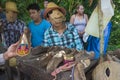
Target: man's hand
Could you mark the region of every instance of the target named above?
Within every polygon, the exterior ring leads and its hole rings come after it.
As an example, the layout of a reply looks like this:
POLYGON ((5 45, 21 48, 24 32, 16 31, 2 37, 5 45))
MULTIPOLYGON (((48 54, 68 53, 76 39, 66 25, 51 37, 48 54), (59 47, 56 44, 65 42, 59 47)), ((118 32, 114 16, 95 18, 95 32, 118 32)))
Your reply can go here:
POLYGON ((15 57, 17 55, 16 50, 19 43, 19 42, 16 43, 11 45, 8 49, 3 55, 5 60, 10 59, 8 58, 15 57))

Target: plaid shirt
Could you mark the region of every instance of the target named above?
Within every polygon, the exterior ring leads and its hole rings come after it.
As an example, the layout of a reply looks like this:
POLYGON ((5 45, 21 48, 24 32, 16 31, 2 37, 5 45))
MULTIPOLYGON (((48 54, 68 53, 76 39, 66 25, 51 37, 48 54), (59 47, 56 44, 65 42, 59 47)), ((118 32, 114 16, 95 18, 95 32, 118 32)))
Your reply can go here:
POLYGON ((23 21, 17 20, 15 22, 11 23, 4 19, 0 20, 0 21, 2 24, 2 28, 3 26, 2 31, 4 37, 4 41, 6 45, 6 47, 8 47, 12 44, 16 42, 20 39, 20 37, 23 32, 25 25, 25 23, 23 21))
POLYGON ((57 31, 55 31, 52 27, 47 30, 46 31, 44 35, 44 40, 43 45, 46 46, 58 46, 70 48, 76 48, 76 50, 80 50, 84 47, 82 47, 82 43, 79 37, 79 35, 76 29, 72 24, 66 23, 67 28, 66 29, 61 36, 57 31))

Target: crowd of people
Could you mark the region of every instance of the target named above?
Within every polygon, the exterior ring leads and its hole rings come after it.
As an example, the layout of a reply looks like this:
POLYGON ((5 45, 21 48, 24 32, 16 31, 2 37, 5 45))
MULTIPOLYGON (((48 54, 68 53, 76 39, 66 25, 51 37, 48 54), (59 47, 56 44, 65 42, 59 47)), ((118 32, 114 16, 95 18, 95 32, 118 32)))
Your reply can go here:
MULTIPOLYGON (((8 49, 7 50, 5 53, 1 53, 0 56, 0 65, 4 63, 5 61, 6 60, 12 57, 17 56, 16 50, 15 50, 21 36, 24 32, 27 33, 31 36, 31 47, 44 46, 58 46, 70 48, 74 48, 79 51, 85 49, 83 43, 84 43, 82 39, 85 32, 85 28, 87 24, 88 20, 88 15, 84 13, 84 6, 81 4, 77 6, 76 7, 76 12, 71 16, 70 21, 71 22, 66 22, 66 11, 64 8, 59 6, 53 2, 49 2, 46 0, 44 2, 44 8, 42 11, 37 3, 33 3, 31 4, 26 8, 32 21, 30 22, 29 23, 27 27, 24 21, 18 19, 17 16, 19 12, 19 11, 15 2, 10 1, 6 2, 5 7, 5 18, 1 17, 1 5, 0 8, 0 27, 1 39, 0 39, 4 47, 8 49), (26 32, 24 31, 27 30, 26 32)), ((92 50, 93 49, 89 50, 92 51, 92 50)), ((96 47, 95 45, 94 47, 96 47)))

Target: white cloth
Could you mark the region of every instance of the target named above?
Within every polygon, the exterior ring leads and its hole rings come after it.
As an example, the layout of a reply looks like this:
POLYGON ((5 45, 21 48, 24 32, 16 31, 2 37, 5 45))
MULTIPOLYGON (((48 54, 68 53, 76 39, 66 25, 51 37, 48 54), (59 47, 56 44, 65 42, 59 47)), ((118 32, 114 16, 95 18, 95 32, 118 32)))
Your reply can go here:
POLYGON ((0 65, 3 65, 5 62, 5 60, 3 56, 3 52, 1 55, 0 53, 0 65))
POLYGON ((89 36, 89 34, 85 33, 83 35, 83 41, 86 42, 87 42, 87 40, 89 36))

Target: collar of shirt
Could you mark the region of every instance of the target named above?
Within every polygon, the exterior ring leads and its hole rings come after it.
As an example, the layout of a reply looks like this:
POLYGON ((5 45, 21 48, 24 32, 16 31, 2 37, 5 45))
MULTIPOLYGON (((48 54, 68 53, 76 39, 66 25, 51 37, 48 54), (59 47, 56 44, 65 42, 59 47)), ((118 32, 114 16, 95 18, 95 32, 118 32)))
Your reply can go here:
POLYGON ((8 24, 13 24, 18 22, 18 20, 17 18, 14 22, 10 22, 6 20, 8 24))
MULTIPOLYGON (((67 32, 72 30, 72 28, 70 28, 72 25, 68 23, 65 23, 66 27, 66 28, 63 33, 64 34, 69 33, 67 32)), ((51 25, 50 31, 54 32, 54 33, 58 34, 58 33, 51 25)), ((60 35, 61 35, 61 34, 60 33, 60 35)))

